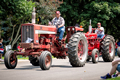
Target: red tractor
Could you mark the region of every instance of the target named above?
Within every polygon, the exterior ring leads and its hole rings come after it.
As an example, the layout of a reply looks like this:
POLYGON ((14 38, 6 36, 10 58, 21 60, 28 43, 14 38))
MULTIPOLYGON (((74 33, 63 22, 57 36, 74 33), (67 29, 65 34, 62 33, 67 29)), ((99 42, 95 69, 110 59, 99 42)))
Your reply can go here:
POLYGON ((66 31, 67 35, 62 39, 61 43, 58 42, 58 38, 59 32, 58 34, 55 26, 49 26, 34 24, 29 23, 27 24, 22 24, 21 27, 21 40, 20 47, 26 50, 23 52, 19 52, 10 50, 6 52, 4 60, 5 64, 5 66, 9 69, 13 69, 16 67, 17 63, 17 55, 28 56, 29 56, 29 60, 32 65, 37 66, 41 66, 39 67, 43 70, 47 70, 50 69, 52 62, 52 55, 57 58, 60 59, 65 59, 68 54, 68 56, 70 64, 74 67, 81 67, 85 65, 86 60, 92 57, 92 59, 93 63, 97 63, 99 58, 99 52, 101 53, 104 61, 108 62, 113 60, 114 58, 115 47, 114 46, 115 42, 113 37, 109 35, 104 36, 104 38, 102 39, 97 39, 97 34, 93 33, 84 33, 80 32, 83 31, 83 28, 75 27, 74 26, 66 27, 66 31), (68 42, 68 45, 65 43, 68 42), (31 39, 30 41, 28 40, 31 39), (25 42, 28 41, 27 43, 25 42))

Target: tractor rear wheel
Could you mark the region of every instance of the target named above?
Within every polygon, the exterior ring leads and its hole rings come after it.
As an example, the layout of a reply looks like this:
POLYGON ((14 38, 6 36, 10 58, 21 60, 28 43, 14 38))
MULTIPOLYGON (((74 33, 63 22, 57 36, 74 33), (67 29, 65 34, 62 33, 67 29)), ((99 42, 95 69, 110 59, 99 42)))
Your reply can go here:
POLYGON ((8 69, 14 69, 16 67, 17 63, 17 58, 15 54, 14 55, 14 51, 10 50, 8 51, 7 51, 4 57, 4 61, 5 65, 8 69))
POLYGON ((34 66, 39 66, 39 60, 31 55, 30 54, 29 59, 30 63, 34 66))
POLYGON ((78 32, 73 35, 72 36, 69 41, 68 44, 68 55, 70 64, 74 67, 83 67, 85 64, 86 60, 88 56, 88 47, 87 40, 84 34, 79 32, 78 32))
POLYGON ((93 49, 92 52, 92 62, 94 63, 98 63, 99 59, 99 53, 98 49, 93 49))
POLYGON ((101 47, 102 57, 105 62, 112 62, 115 56, 115 41, 113 37, 114 36, 108 35, 103 39, 103 41, 101 43, 101 47))
POLYGON ((117 48, 117 54, 119 58, 120 56, 120 47, 117 48))
POLYGON ((52 56, 50 52, 48 51, 43 51, 40 56, 39 63, 40 66, 42 70, 49 70, 51 66, 52 62, 52 56))

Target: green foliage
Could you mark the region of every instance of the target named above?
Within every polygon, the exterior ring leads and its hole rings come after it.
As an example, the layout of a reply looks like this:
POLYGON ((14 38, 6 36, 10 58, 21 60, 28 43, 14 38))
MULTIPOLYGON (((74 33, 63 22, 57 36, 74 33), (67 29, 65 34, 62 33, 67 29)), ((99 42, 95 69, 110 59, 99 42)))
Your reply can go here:
POLYGON ((42 24, 48 24, 48 20, 49 22, 54 16, 55 18, 55 12, 59 6, 59 3, 53 2, 55 1, 52 2, 48 0, 44 1, 46 0, 39 0, 39 2, 36 2, 36 7, 37 17, 41 17, 42 21, 41 25, 42 24))
POLYGON ((31 21, 31 16, 33 8, 35 5, 36 4, 31 1, 23 0, 4 0, 0 2, 0 20, 1 34, 0 34, 1 36, 4 40, 4 44, 6 44, 7 46, 8 42, 12 41, 11 42, 10 45, 11 43, 14 47, 14 45, 20 37, 19 38, 20 34, 20 30, 18 29, 22 23, 26 23, 31 21), (15 38, 16 40, 13 39, 15 38))
POLYGON ((64 17, 66 22, 66 26, 73 26, 77 23, 83 26, 86 33, 88 31, 89 21, 91 18, 92 22, 92 27, 97 27, 97 23, 100 22, 105 29, 105 33, 107 34, 111 34, 112 35, 116 38, 118 38, 120 33, 119 31, 120 31, 119 29, 120 25, 120 1, 116 0, 108 0, 110 1, 102 0, 64 0, 64 3, 60 6, 59 10, 62 12, 62 16, 64 17))

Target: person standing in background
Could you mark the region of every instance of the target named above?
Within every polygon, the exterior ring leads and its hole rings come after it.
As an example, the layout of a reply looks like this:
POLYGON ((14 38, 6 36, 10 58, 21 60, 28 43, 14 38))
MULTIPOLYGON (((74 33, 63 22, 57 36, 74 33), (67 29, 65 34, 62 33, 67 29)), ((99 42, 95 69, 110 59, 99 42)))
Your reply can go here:
POLYGON ((5 61, 2 59, 2 55, 4 54, 3 43, 2 45, 3 40, 4 39, 0 38, 0 61, 5 61))

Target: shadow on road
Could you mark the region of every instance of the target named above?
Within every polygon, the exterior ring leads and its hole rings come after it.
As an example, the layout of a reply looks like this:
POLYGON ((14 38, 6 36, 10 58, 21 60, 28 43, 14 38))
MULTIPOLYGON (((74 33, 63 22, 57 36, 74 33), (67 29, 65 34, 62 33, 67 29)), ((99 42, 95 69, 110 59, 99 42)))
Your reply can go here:
POLYGON ((4 64, 4 62, 0 62, 0 64, 4 64))
POLYGON ((64 65, 53 65, 50 67, 55 67, 66 68, 74 68, 72 66, 64 65))
POLYGON ((15 68, 15 70, 29 70, 32 69, 30 70, 35 69, 39 68, 40 70, 40 67, 39 66, 35 66, 29 65, 27 66, 21 66, 21 68, 15 68))
MULTIPOLYGON (((20 66, 15 68, 14 70, 32 70, 35 69, 33 70, 37 69, 37 71, 42 71, 40 67, 41 66, 37 66, 27 65, 25 66, 20 66), (19 67, 20 67, 20 68, 19 69, 19 67)), ((74 68, 72 66, 64 65, 51 65, 51 69, 53 67, 66 68, 74 68)), ((6 69, 2 69, 4 70, 8 70, 7 67, 6 69)), ((10 68, 9 70, 11 70, 10 68)))
MULTIPOLYGON (((88 61, 85 63, 92 64, 97 64, 97 63, 93 63, 92 61, 88 61)), ((108 62, 100 61, 98 63, 110 63, 112 62, 108 62)))

